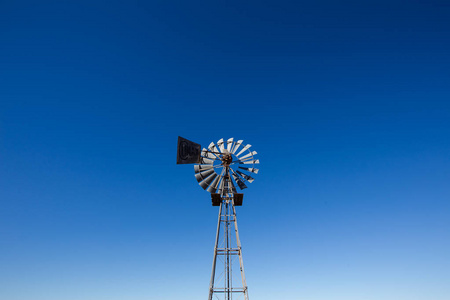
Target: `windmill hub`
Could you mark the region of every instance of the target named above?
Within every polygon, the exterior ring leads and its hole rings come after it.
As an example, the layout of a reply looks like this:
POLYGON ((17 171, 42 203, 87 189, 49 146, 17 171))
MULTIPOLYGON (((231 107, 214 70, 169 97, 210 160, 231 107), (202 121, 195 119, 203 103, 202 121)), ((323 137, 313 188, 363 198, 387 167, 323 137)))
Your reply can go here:
POLYGON ((228 166, 231 164, 233 159, 232 158, 231 154, 224 154, 222 157, 222 159, 223 165, 227 167, 228 166))

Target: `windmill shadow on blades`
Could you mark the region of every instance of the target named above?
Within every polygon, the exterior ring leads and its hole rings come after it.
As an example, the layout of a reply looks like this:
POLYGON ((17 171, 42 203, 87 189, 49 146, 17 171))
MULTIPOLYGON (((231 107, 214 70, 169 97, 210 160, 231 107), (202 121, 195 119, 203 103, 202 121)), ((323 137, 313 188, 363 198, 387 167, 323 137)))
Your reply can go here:
POLYGON ((255 166, 260 160, 253 158, 258 152, 249 150, 250 144, 241 147, 243 140, 234 141, 232 137, 225 142, 222 138, 216 143, 210 143, 208 147, 201 149, 201 145, 178 136, 177 159, 177 164, 194 164, 195 176, 201 187, 211 193, 212 206, 219 206, 218 220, 208 300, 217 299, 222 300, 232 300, 234 294, 238 300, 243 296, 245 300, 248 300, 248 289, 245 277, 242 255, 242 250, 239 236, 235 206, 242 206, 243 200, 243 193, 237 193, 236 184, 241 190, 247 188, 245 181, 250 183, 255 180, 250 174, 257 174, 259 170, 255 166))

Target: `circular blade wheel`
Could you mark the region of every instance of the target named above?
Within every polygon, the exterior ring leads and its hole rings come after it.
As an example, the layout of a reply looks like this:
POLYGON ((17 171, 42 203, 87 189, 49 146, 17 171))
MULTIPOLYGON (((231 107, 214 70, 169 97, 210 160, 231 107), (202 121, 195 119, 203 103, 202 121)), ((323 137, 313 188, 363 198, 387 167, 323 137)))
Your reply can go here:
POLYGON ((201 152, 201 160, 199 164, 194 165, 195 176, 201 187, 211 193, 224 193, 225 180, 229 182, 229 189, 235 193, 237 185, 241 190, 247 188, 246 183, 252 183, 254 180, 253 176, 259 172, 259 169, 255 168, 255 164, 259 164, 259 160, 253 157, 258 153, 250 150, 251 144, 244 145, 242 140, 235 141, 231 138, 227 140, 221 139, 216 143, 211 142, 207 148, 203 148, 201 152))

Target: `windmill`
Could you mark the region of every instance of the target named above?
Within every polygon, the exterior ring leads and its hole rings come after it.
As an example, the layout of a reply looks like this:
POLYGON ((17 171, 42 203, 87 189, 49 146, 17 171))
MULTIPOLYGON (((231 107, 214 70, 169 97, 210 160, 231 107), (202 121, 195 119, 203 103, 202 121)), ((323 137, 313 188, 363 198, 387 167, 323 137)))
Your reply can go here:
POLYGON ((254 158, 256 151, 250 151, 251 144, 244 145, 242 140, 234 141, 233 137, 225 141, 221 138, 216 144, 212 142, 208 147, 201 150, 201 146, 178 136, 177 164, 194 164, 195 177, 201 187, 211 193, 212 206, 219 206, 218 221, 215 242, 214 253, 208 300, 218 299, 223 300, 242 299, 248 300, 248 289, 245 277, 242 255, 242 249, 239 237, 235 206, 242 206, 243 200, 243 194, 237 192, 236 185, 241 190, 247 188, 246 184, 254 181, 253 174, 257 174, 259 170, 254 166, 260 162, 254 158))

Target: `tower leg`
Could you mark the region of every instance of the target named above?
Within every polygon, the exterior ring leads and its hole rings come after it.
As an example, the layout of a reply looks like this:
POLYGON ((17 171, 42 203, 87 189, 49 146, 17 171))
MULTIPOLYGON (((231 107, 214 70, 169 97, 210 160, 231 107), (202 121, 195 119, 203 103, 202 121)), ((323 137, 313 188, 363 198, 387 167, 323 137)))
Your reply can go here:
POLYGON ((248 300, 248 287, 247 287, 245 275, 243 262, 242 255, 242 249, 239 236, 237 221, 235 208, 233 204, 232 208, 234 217, 234 224, 235 228, 236 240, 239 256, 239 261, 241 277, 244 296, 244 300, 248 300))
POLYGON ((214 253, 212 269, 210 284, 209 289, 209 295, 208 300, 212 300, 213 295, 214 291, 214 284, 215 274, 217 255, 218 245, 221 223, 222 203, 219 208, 218 222, 217 227, 215 243, 214 249, 214 253))

